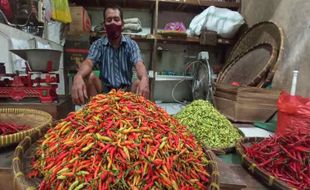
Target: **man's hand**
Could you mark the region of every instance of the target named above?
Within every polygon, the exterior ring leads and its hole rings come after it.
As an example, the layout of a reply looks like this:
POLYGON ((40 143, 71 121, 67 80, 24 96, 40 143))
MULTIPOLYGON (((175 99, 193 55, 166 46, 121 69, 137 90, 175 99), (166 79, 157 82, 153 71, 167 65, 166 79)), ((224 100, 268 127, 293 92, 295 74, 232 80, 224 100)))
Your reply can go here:
POLYGON ((149 97, 149 81, 146 68, 142 61, 139 61, 139 62, 135 64, 135 66, 137 73, 138 79, 140 80, 138 85, 136 91, 137 94, 143 96, 148 99, 149 97))
POLYGON ((137 94, 142 96, 148 99, 149 97, 149 81, 147 77, 141 79, 139 84, 137 88, 137 92, 136 92, 137 94))
POLYGON ((82 76, 78 74, 76 74, 73 81, 72 91, 71 94, 73 103, 76 104, 80 105, 85 103, 85 97, 86 99, 88 98, 87 93, 87 89, 86 85, 82 76))

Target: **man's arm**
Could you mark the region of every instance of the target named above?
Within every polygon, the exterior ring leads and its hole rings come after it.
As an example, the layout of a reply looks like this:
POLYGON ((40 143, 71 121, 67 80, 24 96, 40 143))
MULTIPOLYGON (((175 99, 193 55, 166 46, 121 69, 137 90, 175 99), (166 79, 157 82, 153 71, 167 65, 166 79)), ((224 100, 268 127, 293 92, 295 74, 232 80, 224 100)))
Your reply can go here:
POLYGON ((84 78, 90 75, 92 71, 93 64, 91 59, 85 59, 79 66, 78 71, 73 80, 72 90, 71 94, 73 102, 73 103, 78 104, 83 104, 85 103, 85 99, 83 98, 88 98, 87 92, 87 88, 85 84, 84 78))
POLYGON ((149 81, 147 71, 145 66, 142 61, 138 61, 135 65, 136 70, 137 72, 137 76, 140 81, 138 88, 137 86, 137 91, 136 93, 145 97, 145 98, 149 98, 149 81))

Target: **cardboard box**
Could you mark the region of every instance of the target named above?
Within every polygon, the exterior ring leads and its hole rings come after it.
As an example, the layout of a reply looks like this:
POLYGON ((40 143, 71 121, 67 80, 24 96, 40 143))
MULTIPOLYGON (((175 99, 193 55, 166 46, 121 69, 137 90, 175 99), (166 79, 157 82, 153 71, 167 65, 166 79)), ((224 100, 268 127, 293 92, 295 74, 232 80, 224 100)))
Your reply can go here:
POLYGON ((249 122, 262 121, 264 122, 270 118, 277 110, 277 101, 281 91, 276 90, 266 89, 254 87, 241 87, 221 86, 217 86, 214 98, 215 102, 215 107, 223 114, 232 121, 237 122, 249 122))
POLYGON ((72 21, 70 24, 68 33, 70 34, 74 34, 89 33, 91 29, 91 22, 88 14, 86 9, 85 9, 81 6, 73 6, 75 7, 70 7, 71 17, 72 17, 72 21))

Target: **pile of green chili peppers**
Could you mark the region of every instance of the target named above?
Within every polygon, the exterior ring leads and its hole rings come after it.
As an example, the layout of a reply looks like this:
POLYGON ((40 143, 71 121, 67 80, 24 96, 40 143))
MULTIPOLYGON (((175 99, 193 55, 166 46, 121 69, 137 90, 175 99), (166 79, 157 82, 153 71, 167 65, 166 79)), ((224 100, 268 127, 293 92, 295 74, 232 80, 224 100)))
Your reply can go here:
POLYGON ((190 104, 186 106, 178 113, 175 116, 181 124, 188 126, 188 129, 195 135, 198 140, 206 146, 210 148, 220 148, 218 149, 226 148, 234 146, 236 142, 242 137, 237 128, 233 126, 233 124, 213 107, 212 104, 207 101, 201 100, 195 100, 190 104))

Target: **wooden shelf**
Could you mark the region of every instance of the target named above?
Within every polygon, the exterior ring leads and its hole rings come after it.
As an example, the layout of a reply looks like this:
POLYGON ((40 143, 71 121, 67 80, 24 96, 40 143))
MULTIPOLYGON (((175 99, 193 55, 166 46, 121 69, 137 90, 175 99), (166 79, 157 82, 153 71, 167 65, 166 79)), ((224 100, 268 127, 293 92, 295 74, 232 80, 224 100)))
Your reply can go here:
POLYGON ((155 4, 155 0, 93 0, 89 1, 83 0, 70 0, 70 2, 75 3, 78 5, 80 5, 86 7, 93 7, 97 8, 99 7, 103 7, 108 4, 112 4, 111 3, 119 5, 120 7, 127 8, 135 8, 150 9, 154 9, 155 4))
POLYGON ((213 6, 227 8, 236 8, 236 9, 240 7, 240 2, 229 2, 214 0, 160 0, 158 1, 162 4, 167 3, 172 3, 181 5, 185 5, 202 6, 206 7, 210 6, 213 6))
MULTIPOLYGON (((196 44, 200 44, 199 37, 192 37, 182 38, 170 37, 166 37, 157 34, 155 37, 159 42, 170 43, 184 44, 185 43, 196 44)), ((233 43, 233 40, 228 39, 218 38, 218 44, 226 44, 228 45, 233 43)))
MULTIPOLYGON (((126 36, 128 36, 132 39, 138 42, 151 42, 155 40, 155 39, 159 41, 158 42, 162 43, 177 44, 195 44, 199 45, 200 44, 199 37, 188 37, 184 38, 174 37, 169 37, 171 36, 166 37, 159 34, 154 35, 150 34, 146 35, 142 35, 131 33, 133 34, 126 34, 126 36)), ((234 40, 226 39, 222 38, 218 38, 218 44, 229 45, 234 43, 234 40)), ((79 38, 85 37, 83 38, 87 38, 90 36, 87 34, 78 35, 79 38)), ((67 36, 68 38, 72 37, 76 37, 75 38, 78 36, 67 36)), ((101 35, 98 35, 97 38, 100 38, 101 35)))
POLYGON ((192 76, 188 76, 172 75, 156 75, 155 77, 155 81, 172 81, 187 80, 193 80, 193 77, 192 76))
MULTIPOLYGON (((159 4, 161 7, 161 9, 181 11, 192 11, 197 12, 198 10, 202 10, 206 8, 206 7, 213 6, 232 9, 236 10, 240 8, 240 2, 226 2, 215 0, 159 0, 159 4)), ((156 0, 94 0, 90 1, 80 0, 70 0, 71 3, 75 3, 82 6, 87 7, 103 7, 107 4, 113 3, 117 4, 122 7, 129 8, 134 8, 153 9, 155 8, 155 4, 156 0)))

